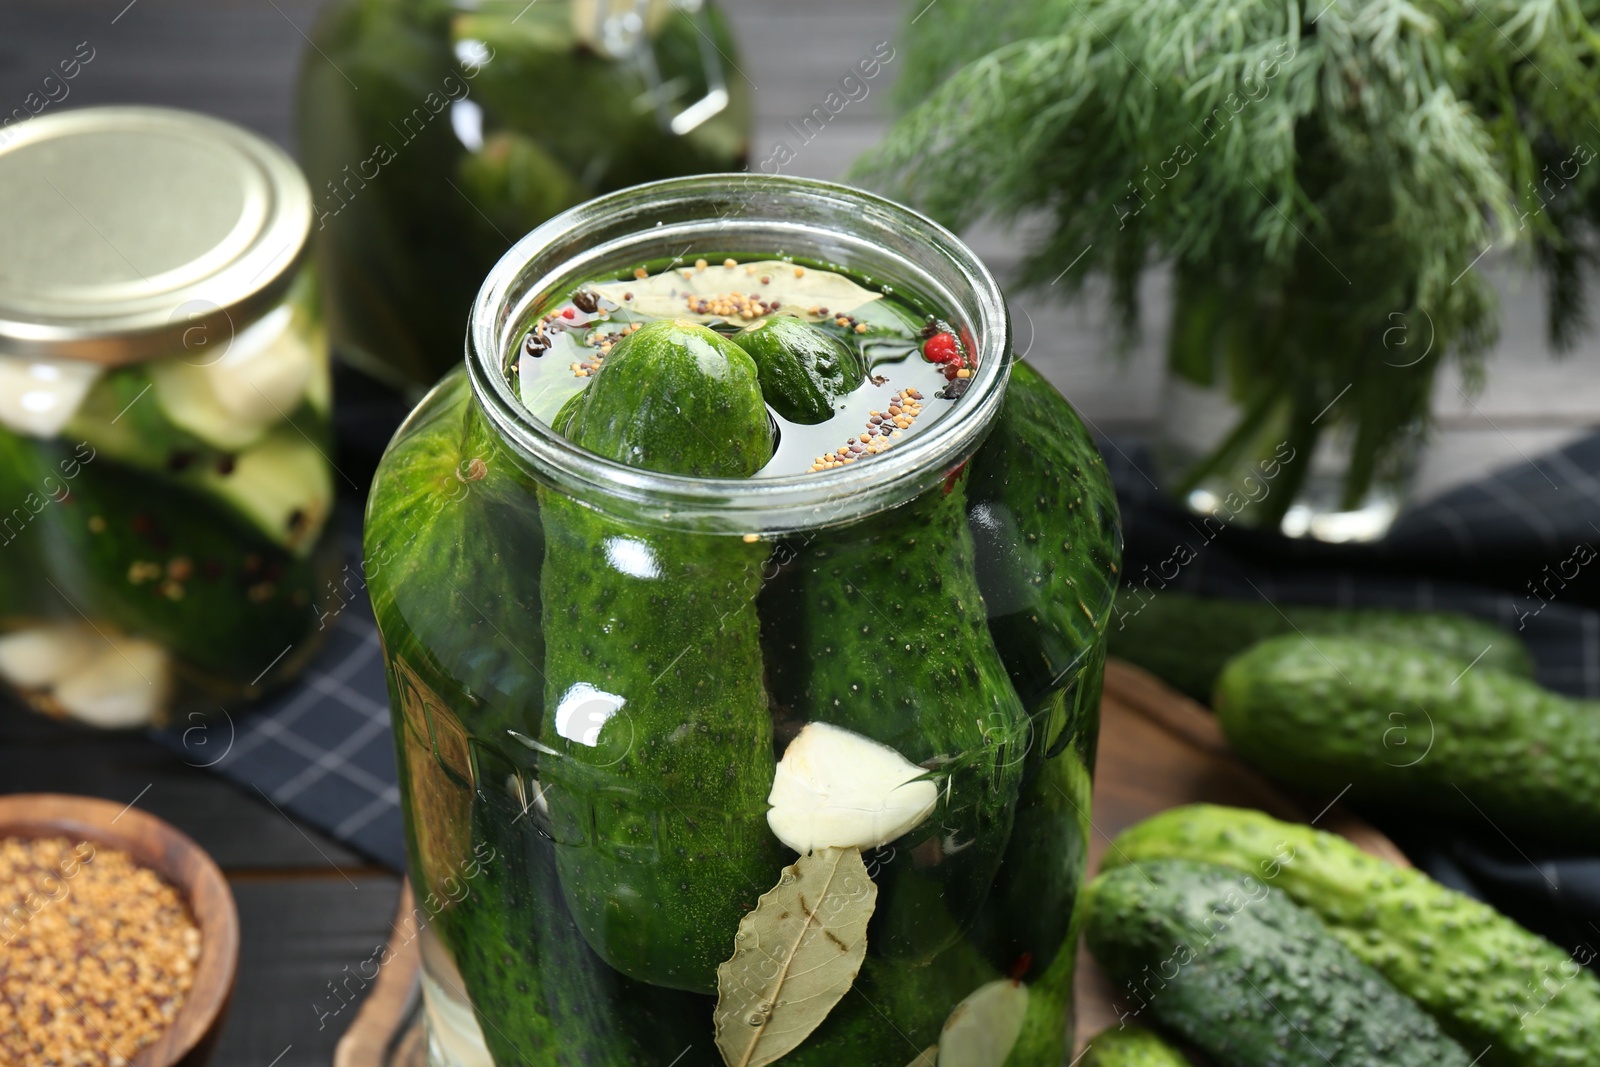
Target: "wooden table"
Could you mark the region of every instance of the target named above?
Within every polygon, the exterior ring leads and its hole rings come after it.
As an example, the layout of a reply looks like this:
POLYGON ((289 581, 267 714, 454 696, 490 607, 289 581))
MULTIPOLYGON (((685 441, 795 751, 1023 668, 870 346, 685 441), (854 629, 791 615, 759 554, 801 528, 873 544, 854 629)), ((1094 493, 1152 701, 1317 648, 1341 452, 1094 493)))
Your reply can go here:
MULTIPOLYGON (((73 791, 138 805, 180 826, 218 859, 237 894, 243 929, 240 983, 216 1061, 227 1067, 325 1067, 351 1008, 329 1018, 329 984, 360 964, 386 936, 398 889, 398 879, 267 805, 137 738, 90 735, 45 723, 15 709, 0 709, 0 791, 73 791)), ((321 3, 315 0, 7 0, 0 7, 0 116, 19 106, 55 66, 85 42, 94 52, 60 106, 140 102, 192 108, 231 118, 292 148, 291 109, 294 73, 321 3)), ((1446 375, 1435 403, 1447 433, 1423 472, 1424 487, 1435 489, 1570 439, 1595 423, 1600 404, 1599 346, 1591 342, 1564 364, 1553 363, 1541 342, 1538 290, 1509 292, 1504 342, 1491 363, 1491 386, 1471 405, 1446 375)), ((786 135, 784 124, 809 113, 853 64, 880 42, 899 43, 901 6, 893 0, 728 0, 726 6, 744 45, 742 68, 755 86, 757 159, 786 135)), ((1018 342, 1101 430, 1139 430, 1157 417, 1165 278, 1157 271, 1147 282, 1150 328, 1144 343, 1123 363, 1107 359, 1102 300, 1067 310, 1036 301, 1019 302, 1018 342)), ((880 137, 889 85, 905 59, 902 48, 863 101, 853 103, 797 154, 789 172, 835 179, 880 137)), ((1001 273, 1015 258, 1015 243, 981 230, 972 241, 1001 273)))

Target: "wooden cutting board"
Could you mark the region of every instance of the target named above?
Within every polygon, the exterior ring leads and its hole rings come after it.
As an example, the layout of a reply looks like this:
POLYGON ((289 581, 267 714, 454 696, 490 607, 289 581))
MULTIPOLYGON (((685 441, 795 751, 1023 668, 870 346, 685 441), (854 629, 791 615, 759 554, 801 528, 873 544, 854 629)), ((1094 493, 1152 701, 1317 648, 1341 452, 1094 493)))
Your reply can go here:
MULTIPOLYGON (((1136 667, 1114 660, 1107 664, 1093 801, 1089 869, 1092 876, 1111 840, 1122 830, 1163 810, 1199 801, 1256 808, 1281 819, 1316 822, 1317 826, 1345 836, 1366 851, 1407 867, 1405 856, 1382 834, 1333 805, 1318 811, 1288 796, 1241 762, 1228 746, 1212 713, 1136 667)), ((335 1067, 422 1067, 424 1061, 421 1029, 417 1017, 419 954, 412 927, 412 898, 408 887, 402 894, 393 943, 406 946, 394 952, 336 1051, 335 1067)), ((1116 1019, 1115 996, 1094 960, 1080 950, 1076 1002, 1078 1049, 1116 1019)), ((1334 798, 1312 798, 1320 806, 1334 798)))

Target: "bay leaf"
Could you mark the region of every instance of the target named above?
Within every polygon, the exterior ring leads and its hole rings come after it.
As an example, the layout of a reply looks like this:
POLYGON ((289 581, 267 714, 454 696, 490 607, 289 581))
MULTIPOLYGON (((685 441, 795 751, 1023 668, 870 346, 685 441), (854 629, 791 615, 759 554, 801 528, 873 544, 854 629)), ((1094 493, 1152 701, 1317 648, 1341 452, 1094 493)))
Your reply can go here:
POLYGON ((691 311, 689 297, 708 298, 734 293, 757 296, 767 302, 778 301, 781 312, 812 322, 852 312, 884 296, 864 288, 842 274, 808 267, 797 278, 794 264, 777 261, 761 261, 728 268, 719 263, 698 269, 689 264, 641 279, 589 284, 588 288, 608 300, 636 313, 656 318, 676 318, 699 323, 726 321, 743 324, 754 320, 738 315, 722 316, 691 311), (828 311, 825 317, 812 309, 828 311), (768 284, 761 284, 761 277, 769 278, 768 284))
POLYGON ((866 927, 876 905, 877 888, 868 874, 858 849, 823 849, 802 857, 784 870, 779 881, 740 922, 733 956, 718 967, 718 1002, 714 1013, 716 1043, 728 1067, 757 1067, 774 1062, 801 1044, 821 1023, 850 988, 860 970, 866 950, 866 927))
POLYGON ((998 1067, 1006 1062, 1021 1033, 1027 1010, 1029 991, 1025 983, 1001 978, 981 986, 952 1010, 942 1029, 939 1045, 938 1067, 998 1067))

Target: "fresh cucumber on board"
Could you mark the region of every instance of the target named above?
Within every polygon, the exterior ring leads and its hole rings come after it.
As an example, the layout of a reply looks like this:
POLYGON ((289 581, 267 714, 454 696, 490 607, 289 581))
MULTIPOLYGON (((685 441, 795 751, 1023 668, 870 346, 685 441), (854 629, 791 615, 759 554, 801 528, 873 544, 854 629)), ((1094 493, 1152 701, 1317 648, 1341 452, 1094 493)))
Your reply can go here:
MULTIPOLYGON (((739 921, 778 878, 785 858, 764 817, 776 767, 755 604, 770 546, 733 537, 657 528, 607 514, 552 492, 540 495, 544 531, 545 717, 539 740, 551 752, 542 765, 565 900, 595 951, 626 976, 703 994, 717 991, 716 966, 731 955, 739 921)), ((754 366, 744 351, 697 325, 665 321, 645 326, 614 347, 574 414, 567 433, 574 443, 613 460, 676 474, 749 476, 767 462, 774 448, 754 366)))
POLYGON ((986 624, 981 596, 973 576, 973 546, 965 519, 964 477, 956 477, 865 523, 798 536, 778 552, 792 559, 761 593, 772 693, 784 717, 796 723, 826 722, 864 735, 935 771, 941 798, 932 816, 886 851, 876 881, 881 892, 869 937, 870 952, 902 958, 928 958, 962 936, 973 924, 1002 861, 1028 752, 1028 718, 1010 685, 986 624))
POLYGON ((1268 775, 1297 788, 1334 794, 1349 787, 1351 800, 1393 804, 1482 823, 1485 816, 1506 832, 1522 832, 1583 847, 1600 845, 1600 701, 1576 699, 1549 691, 1528 680, 1430 649, 1352 637, 1290 635, 1265 641, 1229 662, 1217 683, 1216 706, 1224 733, 1240 754, 1268 775))
POLYGON ((1110 654, 1150 671, 1177 690, 1208 704, 1225 662, 1264 639, 1289 634, 1353 636, 1390 644, 1422 647, 1471 660, 1482 655, 1477 665, 1528 676, 1533 675, 1533 662, 1524 645, 1509 631, 1469 616, 1446 612, 1417 612, 1383 609, 1349 609, 1205 598, 1174 591, 1162 591, 1146 598, 1136 592, 1123 595, 1107 629, 1110 654))
MULTIPOLYGON (((995 644, 1024 706, 1033 708, 1066 682, 1107 625, 1123 549, 1118 506, 1104 473, 1104 461, 1079 416, 1053 386, 1027 363, 1013 364, 1004 406, 991 433, 972 460, 967 493, 968 522, 975 545, 976 570, 995 644)), ((1085 756, 1093 751, 1093 734, 1082 730, 1085 756)), ((1055 738, 1036 739, 1048 750, 1055 738)))
POLYGON ((1470 1050, 1484 1049, 1481 1067, 1578 1067, 1592 1063, 1600 1044, 1600 978, 1571 956, 1480 902, 1442 886, 1419 871, 1398 867, 1362 851, 1341 837, 1246 809, 1194 804, 1164 812, 1121 833, 1104 858, 1105 867, 1142 866, 1152 860, 1179 859, 1221 864, 1249 873, 1275 887, 1315 914, 1351 951, 1433 1015, 1444 1030, 1470 1050))
POLYGON ((1106 871, 1086 891, 1084 929, 1086 944, 1134 1011, 1194 1045, 1209 1058, 1232 1067, 1470 1067, 1471 1056, 1441 1031, 1435 1020, 1358 958, 1315 917, 1280 891, 1231 868, 1183 860, 1159 859, 1106 871))
POLYGON ((1078 1067, 1190 1067, 1188 1058, 1153 1031, 1139 1026, 1129 1025, 1116 1029, 1109 1028, 1091 1038, 1078 1067))

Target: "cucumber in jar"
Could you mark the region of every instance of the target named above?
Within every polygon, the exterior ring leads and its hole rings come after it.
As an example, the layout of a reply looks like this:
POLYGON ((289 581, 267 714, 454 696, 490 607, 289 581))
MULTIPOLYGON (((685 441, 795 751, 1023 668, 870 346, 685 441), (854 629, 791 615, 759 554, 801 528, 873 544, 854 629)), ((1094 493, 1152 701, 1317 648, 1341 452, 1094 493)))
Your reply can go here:
MULTIPOLYGON (((1011 678, 1026 706, 1034 707, 1080 668, 1090 650, 1101 643, 1121 562, 1122 539, 1117 505, 1100 451, 1072 406, 1031 365, 1014 363, 1003 408, 990 435, 974 457, 968 493, 968 519, 976 545, 977 577, 988 609, 990 629, 1011 678)), ((1039 739, 1048 750, 1056 741, 1053 737, 1039 739)))
POLYGON ((1027 753, 1028 721, 990 636, 973 569, 973 546, 965 519, 964 478, 953 477, 909 503, 849 527, 795 537, 780 554, 793 557, 763 593, 762 612, 773 691, 782 714, 795 723, 824 722, 864 734, 930 770, 940 788, 938 807, 922 825, 883 851, 879 875, 880 897, 869 942, 874 953, 925 960, 959 939, 975 922, 1004 854, 1027 753))
POLYGON ((19 443, 13 453, 35 484, 70 464, 77 472, 64 499, 45 508, 34 518, 35 543, 44 575, 54 587, 37 612, 71 618, 77 614, 157 642, 203 674, 227 679, 256 678, 281 650, 299 644, 314 624, 315 604, 330 576, 326 560, 316 554, 304 558, 286 551, 230 510, 194 490, 153 479, 81 445, 39 441, 19 443))
POLYGON ((388 642, 388 656, 440 680, 436 686, 447 705, 476 735, 504 737, 507 729, 537 737, 543 690, 543 637, 538 623, 541 607, 536 561, 542 556, 542 528, 533 493, 507 449, 494 437, 473 405, 464 367, 441 380, 395 436, 369 494, 364 533, 364 574, 375 613, 388 642))
POLYGON ((563 900, 554 846, 520 799, 503 790, 502 763, 479 745, 476 762, 483 779, 472 801, 471 834, 475 854, 463 880, 468 888, 459 903, 446 910, 454 957, 473 1003, 484 1039, 496 1063, 508 1067, 564 1067, 571 1064, 593 1064, 599 1067, 655 1067, 694 1045, 704 1047, 707 1008, 699 996, 634 980, 611 968, 593 951, 563 900))
MULTIPOLYGON (((739 920, 775 882, 784 860, 765 822, 766 796, 776 771, 755 606, 768 547, 736 537, 664 529, 600 512, 550 491, 540 496, 546 543, 543 569, 546 692, 541 775, 547 794, 564 899, 596 952, 621 973, 650 983, 711 994, 716 990, 716 966, 730 955, 739 920)), ((720 335, 688 322, 660 321, 646 325, 616 345, 571 415, 568 435, 575 443, 608 458, 670 473, 748 477, 768 461, 774 444, 751 358, 720 335)))

